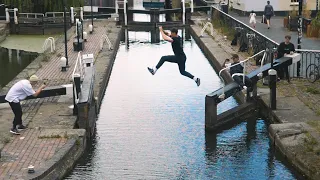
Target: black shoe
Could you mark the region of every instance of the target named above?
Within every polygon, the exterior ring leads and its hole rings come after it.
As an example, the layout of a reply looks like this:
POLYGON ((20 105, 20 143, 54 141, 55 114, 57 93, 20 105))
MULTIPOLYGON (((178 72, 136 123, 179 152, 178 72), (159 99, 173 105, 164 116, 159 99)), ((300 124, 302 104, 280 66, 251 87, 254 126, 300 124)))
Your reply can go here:
POLYGON ((200 86, 200 79, 198 77, 195 82, 196 82, 197 86, 200 86))
POLYGON ((18 129, 17 127, 18 130, 23 130, 27 128, 23 125, 18 125, 18 129))
POLYGON ((148 67, 149 72, 153 75, 155 74, 154 70, 153 69, 148 67))
POLYGON ((11 133, 16 135, 20 135, 19 131, 16 129, 12 128, 10 131, 11 133))

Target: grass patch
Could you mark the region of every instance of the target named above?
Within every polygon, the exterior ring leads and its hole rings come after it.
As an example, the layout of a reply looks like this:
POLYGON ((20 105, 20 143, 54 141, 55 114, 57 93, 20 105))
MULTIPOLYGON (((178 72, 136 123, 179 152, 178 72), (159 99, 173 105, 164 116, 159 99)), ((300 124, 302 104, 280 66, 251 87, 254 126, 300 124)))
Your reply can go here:
POLYGON ((308 121, 307 124, 308 124, 312 127, 318 132, 320 133, 320 121, 316 120, 310 120, 312 121, 308 121))
POLYGON ((315 94, 320 94, 320 92, 317 88, 311 87, 307 87, 306 90, 308 93, 315 94))
POLYGON ((307 132, 306 134, 305 132, 306 138, 304 140, 304 146, 308 152, 315 152, 317 150, 316 147, 318 144, 317 140, 313 137, 312 136, 311 134, 307 132))

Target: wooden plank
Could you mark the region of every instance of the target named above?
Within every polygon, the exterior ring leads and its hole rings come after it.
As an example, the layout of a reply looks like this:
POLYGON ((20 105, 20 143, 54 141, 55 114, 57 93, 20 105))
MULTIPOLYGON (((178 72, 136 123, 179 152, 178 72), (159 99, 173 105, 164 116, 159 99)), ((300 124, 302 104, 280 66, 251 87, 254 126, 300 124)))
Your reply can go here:
MULTIPOLYGON (((31 96, 27 97, 26 100, 31 99, 42 98, 54 96, 66 95, 66 87, 60 86, 51 86, 53 87, 48 87, 43 90, 37 97, 31 96)), ((1 95, 0 98, 0 103, 7 103, 6 99, 5 101, 5 96, 7 95, 1 95)))

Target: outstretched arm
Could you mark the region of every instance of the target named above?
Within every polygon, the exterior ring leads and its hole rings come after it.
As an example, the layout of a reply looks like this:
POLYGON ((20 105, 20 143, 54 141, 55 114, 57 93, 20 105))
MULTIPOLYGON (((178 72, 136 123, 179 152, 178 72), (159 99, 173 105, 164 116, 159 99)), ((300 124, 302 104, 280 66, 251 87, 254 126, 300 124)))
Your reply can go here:
POLYGON ((163 39, 170 42, 173 42, 173 39, 167 35, 165 35, 167 34, 163 31, 162 26, 160 26, 159 29, 163 39))

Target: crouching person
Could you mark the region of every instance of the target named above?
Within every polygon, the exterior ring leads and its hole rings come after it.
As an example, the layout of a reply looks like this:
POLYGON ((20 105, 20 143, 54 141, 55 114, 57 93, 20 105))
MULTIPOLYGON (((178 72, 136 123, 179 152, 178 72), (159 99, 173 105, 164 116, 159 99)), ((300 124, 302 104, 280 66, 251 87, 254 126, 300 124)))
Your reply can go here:
POLYGON ((18 130, 16 129, 18 129, 22 130, 26 128, 22 123, 22 110, 21 106, 20 101, 24 100, 27 97, 32 95, 36 98, 46 86, 42 85, 37 91, 34 91, 32 87, 33 86, 37 83, 38 79, 37 75, 33 75, 28 79, 30 80, 21 80, 14 84, 10 89, 5 98, 5 99, 9 104, 14 114, 13 126, 10 130, 11 133, 18 135, 20 134, 18 130))
POLYGON ((253 90, 253 84, 251 80, 251 79, 246 76, 245 77, 245 82, 243 82, 243 75, 237 75, 237 73, 239 73, 243 74, 243 68, 242 64, 237 64, 240 62, 239 57, 237 54, 233 54, 231 60, 232 58, 233 62, 231 65, 230 70, 231 77, 233 74, 233 78, 236 83, 239 84, 240 88, 249 92, 252 92, 253 90), (236 64, 238 65, 235 65, 236 64))

